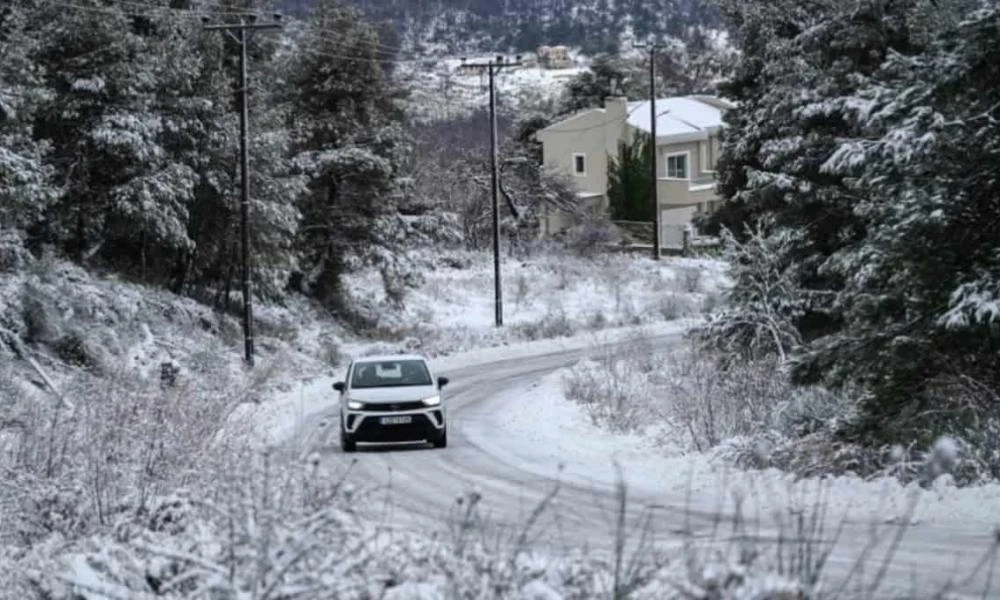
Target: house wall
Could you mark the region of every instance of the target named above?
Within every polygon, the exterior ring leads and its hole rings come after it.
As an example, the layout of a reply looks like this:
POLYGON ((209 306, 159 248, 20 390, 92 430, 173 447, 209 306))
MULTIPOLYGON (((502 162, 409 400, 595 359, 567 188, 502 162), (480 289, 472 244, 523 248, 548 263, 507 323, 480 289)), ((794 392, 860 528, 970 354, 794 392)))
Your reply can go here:
MULTIPOLYGON (((607 174, 609 158, 616 155, 619 140, 625 139, 627 100, 623 98, 607 100, 605 108, 588 111, 539 132, 536 137, 543 145, 543 162, 546 169, 567 177, 574 185, 578 194, 587 198, 580 198, 589 210, 608 211, 607 187, 608 183, 607 174), (574 172, 574 156, 583 153, 586 163, 586 172, 580 176, 574 172)), ((573 217, 555 210, 548 212, 543 229, 549 233, 555 233, 573 225, 573 217)))
POLYGON ((574 184, 578 192, 590 194, 605 194, 607 187, 607 158, 605 134, 605 112, 600 110, 594 110, 564 122, 560 128, 539 132, 538 138, 543 144, 543 161, 546 168, 557 173, 567 175, 574 184), (574 157, 578 154, 584 154, 586 166, 585 174, 579 175, 574 172, 574 157))
POLYGON ((687 153, 689 157, 689 177, 694 180, 711 177, 714 172, 720 149, 718 137, 714 135, 707 140, 687 142, 672 144, 662 144, 658 147, 657 160, 657 171, 660 177, 666 177, 666 157, 673 154, 682 153, 687 153))
POLYGON ((708 144, 713 144, 714 150, 718 148, 717 136, 712 136, 710 140, 687 142, 675 144, 666 144, 659 146, 657 155, 658 193, 661 206, 673 208, 678 207, 693 207, 700 212, 714 208, 718 200, 714 188, 714 163, 717 159, 717 154, 705 153, 708 144), (686 153, 688 157, 688 179, 666 179, 667 157, 677 153, 686 153))
POLYGON ((713 135, 710 139, 711 146, 712 152, 712 164, 709 169, 714 172, 716 170, 715 167, 722 150, 721 143, 721 139, 719 135, 713 135))
POLYGON ((658 177, 662 178, 666 177, 666 157, 675 154, 686 153, 688 156, 689 177, 694 178, 700 173, 699 142, 687 142, 689 143, 669 144, 662 144, 658 146, 657 159, 657 169, 658 177))
POLYGON ((704 204, 706 211, 709 207, 708 203, 719 200, 714 190, 714 185, 700 186, 692 190, 689 180, 671 180, 659 179, 658 184, 658 196, 661 207, 670 208, 688 206, 697 207, 704 204))

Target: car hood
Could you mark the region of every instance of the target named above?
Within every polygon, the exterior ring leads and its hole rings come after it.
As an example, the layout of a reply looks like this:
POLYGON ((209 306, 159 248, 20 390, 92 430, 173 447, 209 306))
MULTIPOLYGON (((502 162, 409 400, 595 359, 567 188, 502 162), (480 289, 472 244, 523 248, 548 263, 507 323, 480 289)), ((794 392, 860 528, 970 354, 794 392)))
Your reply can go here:
POLYGON ((439 392, 434 384, 426 386, 408 386, 354 389, 349 391, 349 399, 373 404, 418 401, 438 394, 439 392))

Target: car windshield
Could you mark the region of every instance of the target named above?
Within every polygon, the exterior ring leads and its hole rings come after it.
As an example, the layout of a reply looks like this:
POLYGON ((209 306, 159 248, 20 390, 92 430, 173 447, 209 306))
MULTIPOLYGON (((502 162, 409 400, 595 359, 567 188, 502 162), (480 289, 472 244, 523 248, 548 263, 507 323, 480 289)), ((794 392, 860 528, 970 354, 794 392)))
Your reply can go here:
POLYGON ((352 375, 351 387, 355 389, 383 387, 422 386, 432 385, 430 374, 423 360, 417 359, 409 360, 395 360, 359 362, 355 364, 352 375))

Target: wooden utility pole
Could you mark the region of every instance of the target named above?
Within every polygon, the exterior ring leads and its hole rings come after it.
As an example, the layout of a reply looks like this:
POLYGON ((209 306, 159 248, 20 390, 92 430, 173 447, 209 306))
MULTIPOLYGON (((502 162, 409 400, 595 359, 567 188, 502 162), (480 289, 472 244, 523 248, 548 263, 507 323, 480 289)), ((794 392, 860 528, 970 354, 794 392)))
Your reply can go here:
POLYGON ((245 360, 249 367, 254 367, 254 348, 252 286, 252 267, 250 245, 250 187, 248 147, 249 143, 248 78, 248 68, 247 45, 253 31, 265 29, 280 29, 280 14, 274 14, 274 23, 257 23, 257 15, 242 16, 239 23, 210 25, 207 17, 203 18, 205 30, 225 31, 240 46, 240 82, 239 93, 240 115, 240 143, 241 165, 240 171, 241 187, 241 241, 243 320, 245 360))
POLYGON ((488 72, 489 84, 489 99, 491 154, 491 180, 494 270, 495 306, 495 325, 500 328, 503 324, 503 310, 500 259, 499 185, 498 132, 496 113, 496 87, 495 82, 496 74, 505 67, 516 67, 521 65, 521 59, 518 55, 515 60, 511 61, 502 56, 498 56, 494 59, 483 63, 466 63, 463 58, 461 68, 488 72))
POLYGON ((649 56, 649 91, 651 140, 649 145, 650 177, 650 200, 654 214, 654 242, 653 256, 655 260, 661 260, 661 212, 658 201, 657 144, 656 78, 656 57, 658 51, 667 47, 661 43, 650 43, 648 44, 634 44, 635 48, 648 50, 649 56))

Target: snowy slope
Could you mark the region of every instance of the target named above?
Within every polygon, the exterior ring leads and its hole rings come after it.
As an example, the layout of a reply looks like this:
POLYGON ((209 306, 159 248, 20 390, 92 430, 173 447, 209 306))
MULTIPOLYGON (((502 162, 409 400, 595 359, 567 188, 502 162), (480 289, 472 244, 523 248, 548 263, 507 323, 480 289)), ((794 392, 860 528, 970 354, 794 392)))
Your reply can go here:
MULTIPOLYGON (((488 108, 488 79, 482 72, 461 67, 464 61, 459 57, 400 63, 397 75, 410 92, 406 105, 408 113, 416 122, 441 121, 463 116, 488 108)), ((509 114, 520 114, 533 111, 552 111, 568 83, 576 75, 589 70, 589 59, 577 53, 570 53, 577 66, 564 69, 546 69, 534 64, 500 70, 496 80, 498 108, 509 114)), ((466 58, 466 65, 486 63, 496 57, 471 55, 466 58)), ((515 56, 505 56, 510 61, 515 56)))

